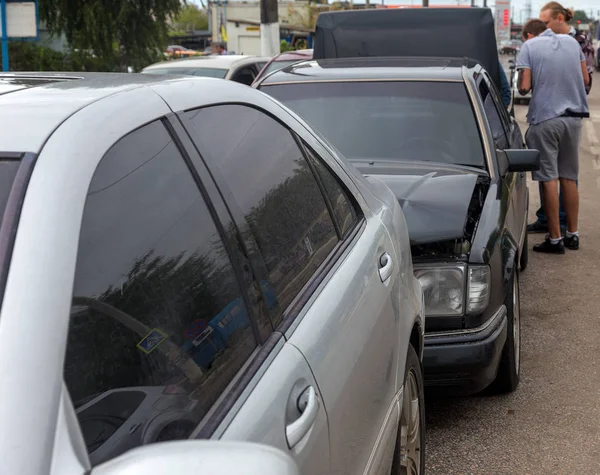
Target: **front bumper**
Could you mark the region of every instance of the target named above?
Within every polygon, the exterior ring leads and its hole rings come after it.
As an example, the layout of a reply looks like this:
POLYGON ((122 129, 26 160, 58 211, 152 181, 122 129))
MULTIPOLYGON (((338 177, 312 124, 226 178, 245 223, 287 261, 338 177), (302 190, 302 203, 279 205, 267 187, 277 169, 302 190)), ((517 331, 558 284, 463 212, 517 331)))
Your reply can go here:
POLYGON ((471 394, 481 391, 494 381, 507 337, 507 308, 503 305, 483 325, 475 329, 433 333, 425 335, 423 362, 425 374, 425 384, 429 387, 435 387, 452 393, 465 394, 471 394))

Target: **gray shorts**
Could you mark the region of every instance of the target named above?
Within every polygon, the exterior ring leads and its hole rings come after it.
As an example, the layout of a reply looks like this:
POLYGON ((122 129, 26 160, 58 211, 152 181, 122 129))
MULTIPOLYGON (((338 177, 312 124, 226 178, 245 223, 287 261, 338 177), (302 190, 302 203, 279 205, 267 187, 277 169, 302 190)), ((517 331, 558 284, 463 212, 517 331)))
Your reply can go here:
POLYGON ((525 140, 529 148, 540 150, 540 170, 532 172, 533 180, 542 182, 555 180, 560 178, 578 180, 579 164, 579 148, 582 132, 582 119, 573 117, 557 117, 529 127, 525 136, 525 140))

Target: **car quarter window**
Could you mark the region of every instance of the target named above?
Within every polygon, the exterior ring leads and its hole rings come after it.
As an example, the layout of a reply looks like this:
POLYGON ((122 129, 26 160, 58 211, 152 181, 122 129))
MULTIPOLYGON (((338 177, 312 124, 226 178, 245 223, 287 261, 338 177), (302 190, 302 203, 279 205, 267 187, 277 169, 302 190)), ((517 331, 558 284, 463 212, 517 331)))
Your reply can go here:
POLYGON ((74 403, 92 464, 102 463, 133 447, 155 442, 188 438, 258 346, 229 256, 208 207, 182 156, 162 123, 154 122, 122 138, 103 157, 93 177, 86 200, 80 235, 64 372, 64 378, 74 403))
MULTIPOLYGON (((181 115, 184 123, 212 172, 230 207, 237 209, 249 227, 252 241, 255 242, 266 268, 266 286, 271 292, 271 297, 276 299, 283 313, 328 257, 338 242, 338 238, 333 221, 314 175, 291 131, 262 111, 242 105, 221 105, 191 111, 181 115)), ((274 324, 279 324, 281 313, 276 316, 274 324)))
POLYGON ((316 155, 313 151, 306 147, 307 154, 308 158, 315 169, 319 177, 323 184, 323 187, 330 202, 330 205, 336 220, 339 225, 342 236, 346 236, 358 221, 357 211, 358 207, 350 197, 350 195, 343 187, 333 173, 316 155))
POLYGON ((232 76, 231 80, 247 85, 251 85, 254 80, 256 76, 256 73, 253 66, 251 64, 239 68, 232 76))
POLYGON ((482 78, 479 86, 479 90, 483 103, 485 112, 488 119, 489 123, 495 143, 496 148, 500 149, 504 149, 508 147, 508 144, 505 127, 498 105, 491 90, 485 80, 482 78))

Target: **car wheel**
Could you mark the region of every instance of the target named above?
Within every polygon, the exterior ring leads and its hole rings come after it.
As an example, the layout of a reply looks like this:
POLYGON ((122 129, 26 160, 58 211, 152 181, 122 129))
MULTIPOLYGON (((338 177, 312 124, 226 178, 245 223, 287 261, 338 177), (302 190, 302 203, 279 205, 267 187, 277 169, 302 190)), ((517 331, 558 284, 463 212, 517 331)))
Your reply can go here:
POLYGON ((527 233, 526 233, 523 245, 523 248, 521 249, 520 262, 520 267, 519 272, 523 272, 527 268, 528 262, 529 253, 528 244, 528 237, 527 233))
POLYGON ((515 268, 510 284, 510 288, 505 302, 507 309, 508 331, 506 340, 493 389, 499 393, 509 393, 514 391, 518 387, 520 376, 520 348, 521 344, 520 327, 520 300, 518 271, 515 268))
POLYGON ((406 362, 403 396, 399 426, 392 468, 392 475, 420 475, 424 474, 425 456, 425 423, 423 370, 414 347, 409 345, 406 362))

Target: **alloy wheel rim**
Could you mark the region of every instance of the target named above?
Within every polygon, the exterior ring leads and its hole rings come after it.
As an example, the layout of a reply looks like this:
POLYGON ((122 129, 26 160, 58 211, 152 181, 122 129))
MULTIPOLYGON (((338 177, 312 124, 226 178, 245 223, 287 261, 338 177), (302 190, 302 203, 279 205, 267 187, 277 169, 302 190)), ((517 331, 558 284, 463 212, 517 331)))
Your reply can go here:
POLYGON ((400 473, 410 475, 420 475, 421 471, 421 411, 417 380, 414 372, 410 370, 405 387, 405 395, 403 399, 403 403, 401 419, 401 425, 400 466, 400 473))
POLYGON ((520 320, 519 287, 517 275, 513 280, 513 340, 514 352, 515 368, 515 372, 518 376, 520 369, 520 320))

